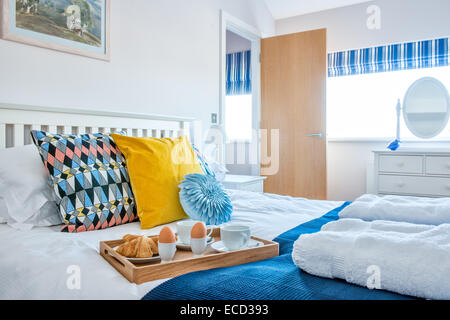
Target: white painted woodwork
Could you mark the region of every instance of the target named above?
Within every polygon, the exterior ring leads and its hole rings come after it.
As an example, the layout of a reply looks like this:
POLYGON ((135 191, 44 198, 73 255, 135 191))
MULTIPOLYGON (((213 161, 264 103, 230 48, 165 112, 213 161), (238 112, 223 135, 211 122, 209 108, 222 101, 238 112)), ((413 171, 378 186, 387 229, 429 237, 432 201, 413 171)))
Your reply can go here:
POLYGON ((236 175, 229 175, 227 174, 224 180, 221 182, 226 189, 242 190, 263 193, 263 183, 266 177, 262 176, 258 176, 236 175))
MULTIPOLYGON (((31 139, 28 138, 30 130, 41 130, 56 133, 60 132, 66 134, 76 133, 80 134, 89 133, 125 131, 128 136, 132 136, 143 137, 147 136, 160 137, 164 136, 176 137, 183 134, 191 136, 189 129, 195 129, 195 119, 191 118, 161 115, 126 113, 73 109, 62 109, 47 107, 28 106, 24 105, 0 104, 0 150, 9 147, 21 146, 31 143, 31 139)), ((194 142, 195 138, 189 138, 194 142)))
POLYGON ((425 172, 430 175, 450 175, 450 157, 444 156, 428 156, 430 157, 426 157, 425 172))
POLYGON ((2 149, 6 148, 6 124, 2 123, 0 123, 0 149, 2 149))
POLYGON ((408 173, 421 173, 423 168, 423 160, 421 156, 408 156, 386 155, 380 155, 379 162, 379 168, 380 172, 408 173))
POLYGON ((63 129, 63 134, 72 134, 72 126, 64 126, 63 129))
MULTIPOLYGON (((53 133, 57 133, 57 126, 55 125, 49 125, 48 128, 48 132, 53 133)), ((15 124, 14 126, 16 126, 15 124)))
POLYGON ((431 197, 450 197, 450 151, 447 149, 411 149, 413 148, 396 151, 374 151, 375 158, 374 165, 374 192, 381 195, 385 195, 389 194, 431 197))
POLYGON ((24 125, 22 124, 17 124, 15 125, 14 126, 13 133, 14 137, 13 138, 13 142, 15 146, 23 146, 24 144, 24 125))

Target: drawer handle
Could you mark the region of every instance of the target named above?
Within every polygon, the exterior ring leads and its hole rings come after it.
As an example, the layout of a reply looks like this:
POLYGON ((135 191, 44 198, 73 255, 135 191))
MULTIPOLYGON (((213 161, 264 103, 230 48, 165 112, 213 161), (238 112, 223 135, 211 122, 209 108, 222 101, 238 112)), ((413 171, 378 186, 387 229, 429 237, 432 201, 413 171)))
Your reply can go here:
POLYGON ((396 185, 400 188, 403 188, 405 185, 405 183, 403 182, 401 182, 396 185))
POLYGON ((404 165, 404 162, 399 162, 398 165, 400 167, 404 167, 405 163, 404 165))
POLYGON ((449 163, 445 166, 450 169, 450 164, 450 163, 449 163))

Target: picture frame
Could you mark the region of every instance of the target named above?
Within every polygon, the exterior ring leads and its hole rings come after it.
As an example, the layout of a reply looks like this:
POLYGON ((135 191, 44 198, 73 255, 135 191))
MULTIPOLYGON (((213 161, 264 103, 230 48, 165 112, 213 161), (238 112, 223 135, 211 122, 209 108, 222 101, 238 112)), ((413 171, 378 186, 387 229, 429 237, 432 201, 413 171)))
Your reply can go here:
POLYGON ((0 38, 21 43, 106 61, 110 61, 110 0, 0 0, 0 38))

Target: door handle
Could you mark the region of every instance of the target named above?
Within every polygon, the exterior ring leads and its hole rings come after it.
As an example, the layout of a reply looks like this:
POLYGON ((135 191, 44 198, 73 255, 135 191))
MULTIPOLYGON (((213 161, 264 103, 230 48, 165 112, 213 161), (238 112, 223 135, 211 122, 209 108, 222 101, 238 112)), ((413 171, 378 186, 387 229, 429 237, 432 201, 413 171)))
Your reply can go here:
POLYGON ((314 137, 323 138, 323 134, 321 133, 316 133, 312 134, 309 134, 306 136, 310 137, 314 137))

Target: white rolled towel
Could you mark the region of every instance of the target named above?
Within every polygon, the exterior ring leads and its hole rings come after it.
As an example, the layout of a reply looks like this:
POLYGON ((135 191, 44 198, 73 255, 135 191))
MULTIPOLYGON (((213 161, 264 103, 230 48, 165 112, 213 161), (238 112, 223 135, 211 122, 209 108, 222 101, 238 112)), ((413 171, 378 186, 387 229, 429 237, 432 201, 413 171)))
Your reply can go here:
POLYGON ((437 226, 424 225, 387 221, 380 221, 368 222, 357 219, 342 219, 325 225, 319 233, 301 235, 294 245, 292 256, 294 263, 305 272, 322 277, 343 279, 350 283, 374 289, 382 289, 406 295, 430 299, 450 299, 450 224, 444 224, 437 226))
POLYGON ((428 198, 405 196, 397 196, 393 195, 381 196, 367 194, 358 198, 350 205, 340 212, 340 218, 356 218, 368 221, 381 220, 400 221, 421 224, 437 225, 445 223, 450 223, 450 198, 428 198))

